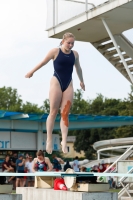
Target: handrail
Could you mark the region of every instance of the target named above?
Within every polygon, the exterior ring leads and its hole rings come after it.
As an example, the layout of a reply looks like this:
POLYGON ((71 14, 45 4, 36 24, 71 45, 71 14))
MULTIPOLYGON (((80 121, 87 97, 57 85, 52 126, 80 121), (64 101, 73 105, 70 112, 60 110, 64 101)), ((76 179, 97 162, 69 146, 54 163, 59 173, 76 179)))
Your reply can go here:
POLYGON ((96 6, 92 3, 88 3, 87 0, 85 0, 85 3, 80 1, 72 0, 63 0, 66 1, 71 1, 72 2, 85 4, 86 3, 93 6, 95 9, 96 6))
MULTIPOLYGON (((122 177, 119 181, 121 182, 128 178, 129 177, 124 177, 126 176, 122 177)), ((133 172, 133 167, 126 173, 129 174, 133 172)))
POLYGON ((124 152, 113 164, 108 167, 109 168, 105 170, 104 173, 108 172, 120 159, 130 151, 133 147, 133 145, 131 146, 129 147, 131 148, 126 149, 128 150, 124 152))

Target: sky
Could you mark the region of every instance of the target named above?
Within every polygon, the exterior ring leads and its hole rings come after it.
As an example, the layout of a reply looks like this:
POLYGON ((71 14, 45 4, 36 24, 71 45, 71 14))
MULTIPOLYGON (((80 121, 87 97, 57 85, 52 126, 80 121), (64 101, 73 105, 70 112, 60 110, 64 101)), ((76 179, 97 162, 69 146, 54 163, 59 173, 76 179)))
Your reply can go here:
MULTIPOLYGON (((25 75, 43 59, 49 50, 53 48, 58 47, 61 40, 57 39, 48 38, 48 34, 45 30, 46 26, 46 15, 47 9, 45 0, 5 0, 0 2, 0 87, 6 86, 7 87, 11 87, 17 90, 23 101, 26 102, 26 101, 37 104, 40 106, 42 105, 44 100, 48 98, 49 92, 49 83, 54 71, 52 61, 36 72, 32 78, 28 79, 25 78, 25 75)), ((75 41, 74 49, 79 53, 80 59, 80 63, 83 71, 83 75, 86 88, 86 90, 83 95, 83 99, 94 99, 97 95, 101 93, 105 97, 110 98, 123 99, 128 97, 128 93, 130 93, 130 83, 89 43, 85 42, 81 42, 75 41)), ((80 89, 79 80, 76 73, 74 68, 73 77, 74 90, 80 89)), ((126 37, 133 43, 133 29, 125 33, 126 37)))

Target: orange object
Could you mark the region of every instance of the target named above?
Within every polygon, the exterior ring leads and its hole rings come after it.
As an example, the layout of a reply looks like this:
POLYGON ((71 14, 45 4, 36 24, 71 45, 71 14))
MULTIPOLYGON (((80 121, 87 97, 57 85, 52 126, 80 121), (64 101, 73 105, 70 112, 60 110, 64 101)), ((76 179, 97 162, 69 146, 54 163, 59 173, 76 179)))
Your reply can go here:
POLYGON ((62 113, 61 114, 63 120, 66 127, 67 125, 67 128, 69 124, 68 117, 71 105, 71 103, 68 99, 66 106, 65 104, 65 108, 64 108, 62 113))
POLYGON ((54 181, 54 190, 65 190, 66 192, 67 188, 65 185, 64 180, 65 179, 60 178, 56 178, 54 181))

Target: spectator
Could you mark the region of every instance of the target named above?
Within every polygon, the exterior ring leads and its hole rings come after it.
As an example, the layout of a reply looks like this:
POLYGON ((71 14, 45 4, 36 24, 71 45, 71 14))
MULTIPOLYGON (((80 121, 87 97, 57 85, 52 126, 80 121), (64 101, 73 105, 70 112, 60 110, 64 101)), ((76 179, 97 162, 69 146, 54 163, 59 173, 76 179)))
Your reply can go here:
MULTIPOLYGON (((28 173, 32 173, 32 171, 33 159, 32 155, 29 155, 29 161, 25 163, 25 166, 26 170, 28 173)), ((28 187, 33 187, 34 185, 34 176, 29 176, 28 179, 28 187)))
POLYGON ((72 168, 70 164, 69 165, 69 161, 66 161, 66 164, 64 166, 64 170, 65 172, 68 168, 72 168))
MULTIPOLYGON (((17 154, 15 151, 10 159, 11 165, 14 169, 14 172, 16 172, 16 161, 18 158, 17 154)), ((12 180, 13 186, 14 191, 16 188, 16 178, 15 176, 12 180)))
MULTIPOLYGON (((11 167, 10 159, 9 155, 6 155, 5 160, 2 164, 2 171, 5 172, 9 173, 10 172, 14 172, 14 170, 12 166, 11 167)), ((15 177, 6 177, 6 182, 8 183, 15 177)))
POLYGON ((81 172, 86 172, 86 170, 87 168, 82 166, 80 169, 81 172))
MULTIPOLYGON (((29 155, 30 154, 26 153, 25 158, 25 166, 28 161, 29 163, 29 155)), ((24 176, 24 186, 28 185, 27 184, 27 176, 24 176)), ((27 168, 24 168, 24 173, 27 173, 27 168)))
POLYGON ((16 172, 16 161, 18 158, 17 159, 17 154, 18 153, 14 152, 12 157, 10 159, 11 166, 14 168, 14 172, 16 172))
MULTIPOLYGON (((18 173, 24 173, 25 163, 25 159, 24 159, 22 154, 19 154, 18 159, 16 161, 16 169, 18 173)), ((24 187, 25 182, 24 181, 24 176, 17 176, 16 179, 16 187, 20 187, 18 186, 23 187, 24 187)))
POLYGON ((104 160, 102 160, 100 164, 99 162, 98 168, 98 172, 104 172, 106 169, 106 165, 104 164, 104 160))
POLYGON ((32 168, 32 172, 36 172, 37 171, 41 172, 48 171, 52 171, 53 167, 51 162, 50 161, 48 157, 44 157, 44 155, 43 151, 39 150, 37 153, 37 158, 34 158, 32 168))
POLYGON ((77 172, 79 172, 79 165, 78 156, 76 156, 74 161, 73 162, 73 166, 72 166, 74 171, 77 172))
POLYGON ((64 164, 64 161, 60 158, 55 155, 53 155, 53 167, 54 171, 61 171, 62 169, 61 163, 62 164, 64 164))

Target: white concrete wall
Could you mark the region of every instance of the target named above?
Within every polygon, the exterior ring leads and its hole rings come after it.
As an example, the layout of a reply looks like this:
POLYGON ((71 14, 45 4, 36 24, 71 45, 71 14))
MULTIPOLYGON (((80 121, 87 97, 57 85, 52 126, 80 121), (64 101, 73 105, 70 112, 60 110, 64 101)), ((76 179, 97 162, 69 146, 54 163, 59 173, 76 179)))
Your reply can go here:
POLYGON ((20 194, 0 194, 0 200, 22 200, 22 195, 20 194))
POLYGON ((18 187, 16 190, 17 195, 18 194, 22 194, 22 200, 36 200, 40 199, 51 200, 93 200, 91 199, 100 200, 118 200, 118 195, 117 193, 103 192, 97 193, 99 192, 90 193, 84 192, 80 192, 64 191, 60 190, 46 189, 41 189, 37 188, 37 189, 33 187, 33 188, 18 187))

